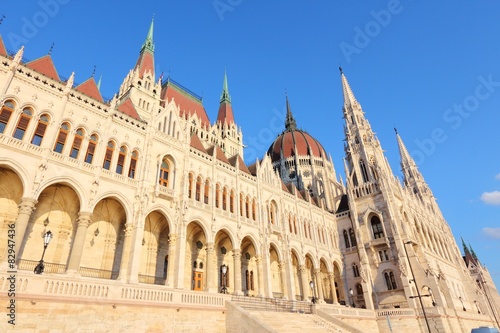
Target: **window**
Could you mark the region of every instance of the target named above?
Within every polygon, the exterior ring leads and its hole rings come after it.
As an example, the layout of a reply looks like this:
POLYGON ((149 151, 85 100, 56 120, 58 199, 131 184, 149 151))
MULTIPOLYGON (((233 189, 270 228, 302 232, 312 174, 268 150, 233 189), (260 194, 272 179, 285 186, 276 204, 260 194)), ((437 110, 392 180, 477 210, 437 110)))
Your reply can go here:
POLYGON ((360 167, 364 183, 365 182, 369 181, 368 180, 368 175, 366 167, 362 159, 360 162, 360 167))
POLYGON ((17 139, 22 140, 30 121, 32 117, 32 110, 28 108, 25 108, 22 113, 19 120, 15 130, 14 133, 13 137, 17 139))
POLYGON ((210 188, 210 184, 209 180, 207 180, 205 181, 204 190, 204 203, 207 204, 209 203, 209 196, 210 188))
POLYGON ((136 170, 138 157, 138 153, 137 151, 133 151, 131 157, 129 168, 128 177, 134 179, 136 170))
POLYGON ((234 213, 234 207, 235 195, 234 190, 231 190, 230 195, 230 212, 233 213, 234 213))
POLYGON ((359 295, 363 295, 363 290, 362 285, 358 283, 357 285, 356 283, 356 294, 359 295))
POLYGON ((271 202, 270 207, 270 223, 274 225, 275 223, 276 225, 276 206, 274 202, 271 202))
POLYGON ((344 229, 343 232, 343 236, 345 244, 346 249, 351 247, 350 244, 349 238, 347 230, 344 229))
POLYGON ((221 195, 220 186, 219 184, 216 184, 216 191, 215 202, 216 208, 219 208, 220 206, 220 193, 221 195))
POLYGON ((377 216, 373 216, 371 219, 371 223, 374 239, 376 239, 384 237, 384 234, 382 224, 380 220, 377 216))
POLYGON ((125 146, 121 146, 120 149, 118 158, 117 162, 116 171, 117 174, 122 174, 127 150, 125 146))
POLYGON ((84 136, 84 132, 83 129, 78 129, 76 132, 73 142, 70 154, 70 158, 71 157, 77 160, 81 146, 82 141, 84 136))
POLYGON ((197 201, 201 201, 201 192, 202 180, 200 176, 198 177, 197 178, 195 191, 195 200, 197 201))
POLYGON ((250 217, 250 199, 247 195, 245 202, 245 215, 247 219, 250 217))
POLYGON ((252 218, 255 222, 256 220, 256 201, 257 200, 253 199, 252 204, 252 218))
POLYGON ((3 106, 1 111, 0 114, 0 134, 4 132, 10 119, 12 112, 14 111, 15 105, 12 101, 7 101, 3 106))
POLYGON ((244 207, 243 203, 244 201, 244 197, 243 193, 240 193, 239 207, 240 209, 240 216, 244 217, 244 207))
POLYGON ((111 141, 109 141, 107 146, 105 155, 103 163, 103 168, 109 170, 111 166, 111 162, 112 160, 115 147, 115 144, 111 141))
POLYGON ((56 143, 53 150, 58 153, 62 153, 67 137, 69 129, 70 128, 68 123, 63 123, 60 128, 59 131, 56 141, 56 143))
MULTIPOLYGON (((168 187, 168 182, 170 171, 170 163, 165 159, 163 159, 160 167, 159 184, 161 186, 168 187)), ((191 178, 191 173, 190 176, 191 178)))
POLYGON ((222 198, 222 206, 223 210, 227 210, 227 188, 225 188, 223 189, 222 198))
POLYGON ((397 286, 395 280, 394 273, 391 271, 387 272, 385 272, 384 275, 385 280, 388 290, 393 290, 397 289, 397 286))
POLYGON ((97 144, 98 138, 96 134, 92 134, 90 138, 85 158, 85 162, 90 164, 92 163, 95 150, 97 144))
POLYGON ((40 146, 44 136, 47 127, 50 120, 48 116, 43 114, 40 118, 36 127, 34 135, 32 139, 31 143, 35 145, 40 146))
POLYGON ((350 228, 349 231, 349 235, 352 248, 353 247, 357 246, 357 243, 355 235, 353 228, 350 228))
POLYGON ((379 253, 379 257, 381 262, 383 261, 387 261, 389 260, 388 251, 389 250, 380 250, 379 253))
POLYGON ((352 267, 353 271, 353 275, 355 278, 360 276, 359 268, 358 267, 356 263, 353 263, 352 267))
POLYGON ((193 174, 190 173, 189 175, 188 188, 188 198, 192 198, 192 194, 193 180, 193 174))

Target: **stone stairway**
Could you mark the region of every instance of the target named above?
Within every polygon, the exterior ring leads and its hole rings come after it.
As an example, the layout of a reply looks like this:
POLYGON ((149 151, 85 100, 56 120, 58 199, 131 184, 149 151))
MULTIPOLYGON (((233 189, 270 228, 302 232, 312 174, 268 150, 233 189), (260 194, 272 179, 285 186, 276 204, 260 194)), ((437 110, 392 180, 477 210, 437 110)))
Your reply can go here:
POLYGON ((351 332, 319 317, 319 316, 312 314, 303 314, 280 312, 256 311, 249 311, 254 318, 264 323, 278 333, 351 333, 351 332))

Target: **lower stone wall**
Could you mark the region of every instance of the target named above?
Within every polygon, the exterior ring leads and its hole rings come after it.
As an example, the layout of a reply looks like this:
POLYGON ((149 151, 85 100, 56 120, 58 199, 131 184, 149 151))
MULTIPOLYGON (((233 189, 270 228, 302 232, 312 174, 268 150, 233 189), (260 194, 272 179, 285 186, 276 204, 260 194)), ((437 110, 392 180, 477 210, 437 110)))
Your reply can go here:
POLYGON ((32 333, 73 332, 89 333, 110 332, 160 332, 177 333, 181 332, 206 333, 218 333, 226 331, 226 315, 224 310, 215 310, 186 307, 177 307, 141 306, 125 304, 102 304, 70 303, 53 300, 34 301, 17 299, 16 322, 15 329, 7 323, 7 319, 3 317, 0 323, 0 332, 28 332, 32 333))

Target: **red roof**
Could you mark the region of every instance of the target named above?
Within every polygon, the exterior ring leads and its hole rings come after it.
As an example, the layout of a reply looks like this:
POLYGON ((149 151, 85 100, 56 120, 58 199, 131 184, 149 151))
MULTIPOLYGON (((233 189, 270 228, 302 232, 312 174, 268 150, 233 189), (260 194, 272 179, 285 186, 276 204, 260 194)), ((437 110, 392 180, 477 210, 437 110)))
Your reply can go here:
POLYGON ((104 101, 100 93, 96 83, 93 77, 90 77, 90 78, 76 87, 75 90, 76 90, 103 103, 104 101))
POLYGON ((131 117, 136 119, 140 119, 140 118, 130 98, 127 98, 124 102, 119 105, 117 109, 121 112, 131 117))
POLYGON ((239 154, 237 155, 235 155, 229 159, 230 164, 235 167, 236 167, 236 161, 238 161, 238 166, 240 171, 244 172, 251 175, 250 171, 249 170, 246 166, 243 160, 239 154))
POLYGON ((218 113, 217 121, 222 123, 222 125, 225 121, 227 124, 231 124, 235 122, 231 104, 228 102, 222 102, 220 105, 218 113))
POLYGON ((299 130, 294 130, 290 131, 286 131, 279 136, 269 148, 267 154, 270 155, 273 162, 277 161, 281 159, 281 154, 283 154, 283 158, 288 158, 297 155, 311 155, 315 157, 322 157, 326 156, 325 152, 321 144, 306 132, 299 130))
POLYGON ((56 69, 50 55, 46 55, 27 63, 26 66, 42 74, 55 80, 60 81, 60 79, 56 69))
POLYGON ((143 79, 143 76, 146 71, 150 71, 154 76, 154 59, 153 54, 147 51, 142 51, 137 61, 135 68, 139 67, 139 77, 143 79))
POLYGON ((0 35, 0 55, 5 56, 7 56, 8 55, 4 44, 2 39, 0 35))
POLYGON ((191 137, 190 146, 204 153, 207 153, 201 141, 195 132, 191 137))
POLYGON ((180 106, 181 116, 186 114, 190 116, 191 115, 196 114, 201 120, 202 126, 209 127, 210 123, 206 112, 203 106, 202 101, 187 91, 169 81, 163 86, 161 98, 166 99, 169 103, 173 98, 176 104, 180 106))

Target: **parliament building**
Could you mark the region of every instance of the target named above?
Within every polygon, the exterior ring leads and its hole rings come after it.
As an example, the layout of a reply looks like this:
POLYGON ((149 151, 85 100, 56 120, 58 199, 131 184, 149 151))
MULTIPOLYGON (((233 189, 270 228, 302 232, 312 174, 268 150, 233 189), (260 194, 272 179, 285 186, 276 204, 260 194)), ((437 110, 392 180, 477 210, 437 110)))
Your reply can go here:
POLYGON ((200 97, 169 77, 156 76, 152 21, 139 55, 111 100, 104 100, 94 76, 76 84, 74 72, 67 79, 60 76, 49 53, 29 62, 23 59, 24 47, 8 53, 0 36, 0 293, 3 300, 0 331, 53 332, 355 332, 371 333, 416 332, 466 333, 478 326, 499 326, 500 296, 488 271, 469 245, 457 243, 429 187, 398 133, 394 136, 399 148, 403 181, 398 180, 342 69, 338 89, 342 89, 344 102, 337 107, 344 120, 344 163, 341 177, 330 156, 310 132, 299 129, 287 97, 283 131, 257 161, 244 161, 244 136, 237 122, 239 111, 232 108, 227 76, 223 77, 217 120, 210 120, 200 97), (15 304, 14 326, 10 321, 8 304, 15 304))

